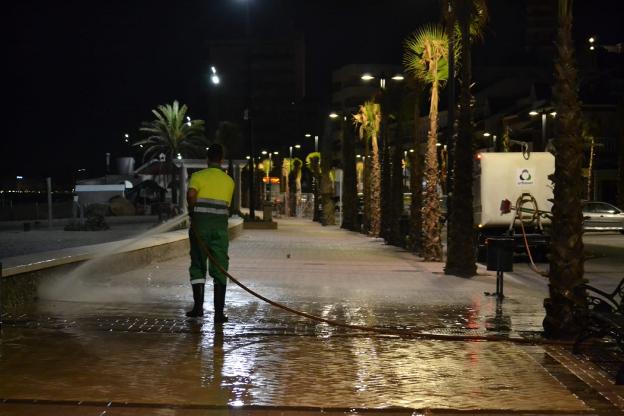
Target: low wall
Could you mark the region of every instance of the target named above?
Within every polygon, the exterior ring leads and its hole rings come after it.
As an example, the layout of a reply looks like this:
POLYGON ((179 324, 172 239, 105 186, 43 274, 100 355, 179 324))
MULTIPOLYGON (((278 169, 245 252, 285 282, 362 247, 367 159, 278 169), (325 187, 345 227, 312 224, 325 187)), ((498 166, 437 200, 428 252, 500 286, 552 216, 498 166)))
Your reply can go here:
MULTIPOLYGON (((105 259, 105 270, 96 267, 92 274, 117 274, 143 267, 152 263, 164 261, 183 256, 188 256, 189 250, 188 230, 178 230, 171 232, 160 234, 138 241, 127 240, 42 253, 29 256, 29 261, 24 261, 25 257, 4 259, 2 273, 0 277, 0 311, 10 311, 36 300, 39 282, 48 277, 57 276, 70 273, 85 262, 102 256, 102 253, 111 252, 105 259)), ((238 220, 230 220, 229 229, 230 241, 243 233, 243 221, 238 220)))

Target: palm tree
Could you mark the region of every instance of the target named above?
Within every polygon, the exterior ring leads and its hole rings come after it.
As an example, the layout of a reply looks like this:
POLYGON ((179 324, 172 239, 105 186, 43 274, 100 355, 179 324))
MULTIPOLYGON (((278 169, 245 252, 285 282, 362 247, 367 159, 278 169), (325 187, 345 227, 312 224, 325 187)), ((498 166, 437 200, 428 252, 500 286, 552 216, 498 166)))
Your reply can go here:
POLYGON ((313 190, 314 200, 313 221, 319 221, 319 208, 318 210, 319 203, 321 172, 321 152, 312 152, 306 156, 306 166, 311 173, 313 177, 313 181, 314 185, 313 190))
POLYGON ((436 145, 437 141, 439 88, 448 76, 448 40, 443 28, 437 25, 427 25, 408 37, 405 42, 404 63, 407 71, 427 85, 431 85, 431 91, 429 117, 430 122, 425 159, 425 180, 426 184, 424 200, 423 217, 423 248, 422 255, 425 261, 442 261, 442 250, 440 216, 438 165, 436 145))
POLYGON ((458 49, 461 53, 461 76, 460 109, 458 124, 458 137, 455 144, 452 189, 449 204, 452 207, 448 224, 448 240, 447 259, 445 267, 445 273, 464 277, 473 277, 476 273, 476 254, 474 233, 472 180, 473 172, 473 134, 472 95, 470 89, 472 82, 471 45, 473 40, 481 37, 488 18, 487 7, 485 0, 454 0, 454 9, 458 18, 460 44, 458 49))
POLYGON ((292 171, 291 175, 293 179, 294 185, 293 189, 294 193, 294 198, 292 198, 291 207, 293 215, 297 216, 297 208, 301 200, 301 193, 302 191, 301 184, 303 161, 296 157, 292 159, 292 171))
POLYGON ((365 189, 365 192, 370 192, 370 235, 376 237, 380 235, 381 196, 380 191, 381 182, 378 139, 381 121, 381 109, 379 104, 372 101, 368 101, 359 107, 359 112, 353 116, 354 123, 358 128, 359 137, 366 142, 370 142, 371 153, 370 170, 370 190, 365 189))
POLYGON ((186 116, 188 109, 186 105, 180 105, 176 99, 172 104, 160 105, 151 111, 157 119, 147 122, 143 122, 140 131, 147 134, 146 138, 133 144, 145 148, 143 158, 145 160, 152 159, 161 153, 165 154, 169 170, 173 173, 172 184, 172 200, 177 202, 177 187, 175 183, 175 171, 173 160, 179 158, 200 157, 204 155, 207 142, 204 133, 204 121, 199 119, 187 121, 186 116))
POLYGON ((335 225, 335 218, 334 181, 335 177, 332 164, 333 161, 333 157, 331 149, 332 145, 329 139, 331 130, 328 123, 323 141, 322 139, 322 157, 320 163, 321 174, 320 189, 323 217, 322 225, 335 225))
POLYGON ((408 249, 419 254, 422 252, 422 193, 423 171, 423 158, 421 152, 422 145, 420 111, 423 88, 421 83, 415 79, 410 78, 407 83, 411 92, 413 125, 412 126, 413 144, 412 142, 413 149, 408 154, 408 159, 407 163, 409 167, 410 177, 409 188, 411 193, 408 249))
POLYGON ((342 154, 343 183, 342 212, 342 221, 341 228, 353 231, 360 229, 357 219, 357 172, 355 156, 355 145, 353 136, 354 132, 344 120, 343 125, 341 130, 342 134, 342 144, 341 148, 342 154))
POLYGON ((582 185, 580 180, 583 158, 583 144, 581 134, 581 111, 577 93, 578 89, 577 72, 575 65, 572 35, 572 0, 559 0, 559 24, 556 43, 558 55, 555 65, 555 85, 553 90, 557 115, 557 135, 554 142, 556 152, 554 180, 554 198, 553 202, 549 282, 549 297, 544 302, 546 314, 543 324, 545 335, 549 337, 571 337, 579 332, 583 323, 574 313, 577 308, 587 308, 586 292, 583 286, 584 263, 582 232, 582 214, 581 203, 582 185))

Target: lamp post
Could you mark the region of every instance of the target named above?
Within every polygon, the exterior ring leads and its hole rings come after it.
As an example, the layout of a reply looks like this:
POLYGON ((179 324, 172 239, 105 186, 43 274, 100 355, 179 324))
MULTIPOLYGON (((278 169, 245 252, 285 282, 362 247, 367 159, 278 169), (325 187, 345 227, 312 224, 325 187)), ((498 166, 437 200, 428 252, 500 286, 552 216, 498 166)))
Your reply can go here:
POLYGON ((492 134, 489 132, 484 132, 483 135, 485 137, 492 137, 492 144, 495 152, 497 149, 497 135, 493 134, 492 134))
POLYGON ((266 197, 266 201, 270 201, 271 199, 271 190, 270 175, 270 171, 272 167, 272 156, 273 154, 277 155, 280 153, 276 151, 272 152, 264 150, 260 153, 263 155, 268 155, 269 159, 269 165, 266 169, 266 177, 267 185, 266 183, 267 188, 266 197))
POLYGON ((538 147, 534 145, 533 151, 543 151, 543 147, 547 145, 547 116, 549 115, 554 118, 557 114, 556 111, 545 109, 541 109, 539 110, 533 110, 529 112, 529 116, 533 117, 541 115, 541 142, 538 147))

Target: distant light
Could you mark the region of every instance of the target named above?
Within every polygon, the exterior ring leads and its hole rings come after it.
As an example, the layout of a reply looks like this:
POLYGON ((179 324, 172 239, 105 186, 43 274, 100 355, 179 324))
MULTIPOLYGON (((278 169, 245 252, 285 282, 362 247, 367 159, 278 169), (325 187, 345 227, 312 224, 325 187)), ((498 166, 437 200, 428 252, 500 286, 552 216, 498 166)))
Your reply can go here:
POLYGON ((177 159, 180 160, 182 159, 182 155, 179 153, 178 152, 177 159))
POLYGON ((305 136, 306 137, 311 137, 311 134, 310 133, 306 133, 305 136))
POLYGON ((211 72, 214 74, 216 74, 216 68, 213 66, 211 66, 211 72))
POLYGON ((595 51, 595 46, 592 45, 588 48, 593 51, 594 49, 595 51))
POLYGON ((489 137, 492 135, 488 132, 484 132, 483 135, 485 137, 489 137))
POLYGON ((261 151, 262 156, 263 155, 267 155, 265 154, 269 153, 265 150, 261 151))
POLYGON ((129 138, 129 134, 127 133, 125 133, 124 136, 125 138, 129 138))
POLYGON ((220 79, 218 75, 214 74, 211 76, 211 80, 214 85, 218 85, 220 83, 220 79))
POLYGON ((588 39, 589 43, 593 43, 595 42, 595 38, 593 37, 591 37, 588 39))
POLYGON ((186 116, 186 120, 188 121, 192 121, 191 120, 190 116, 186 116))
POLYGON ((333 119, 339 117, 337 113, 333 112, 329 114, 329 117, 333 119))
POLYGON ((298 149, 301 148, 301 145, 298 144, 297 143, 294 147, 298 149))
POLYGON ((404 76, 400 74, 398 74, 392 77, 392 79, 396 81, 400 81, 404 80, 404 76))
POLYGON ((277 155, 280 153, 278 151, 274 151, 273 154, 277 155))
POLYGON ((375 77, 368 73, 366 73, 361 76, 361 79, 365 81, 369 81, 373 79, 375 77))
POLYGON ((409 152, 412 153, 414 152, 414 149, 410 149, 409 152))
POLYGON ((207 150, 209 150, 209 147, 204 148, 207 150))
POLYGON ((438 147, 442 146, 441 143, 436 143, 437 148, 438 147))
POLYGON ((143 148, 143 145, 141 143, 140 148, 143 148))
POLYGON ((128 138, 126 138, 125 141, 127 144, 129 142, 128 138))
POLYGON ((553 111, 549 114, 553 117, 556 117, 557 113, 556 111, 553 111))
POLYGON ((16 179, 20 180, 23 179, 23 176, 18 175, 17 177, 16 175, 16 179))
POLYGON ((361 156, 362 155, 358 154, 357 153, 356 158, 360 158, 361 156))
POLYGON ((250 160, 251 158, 248 154, 246 157, 247 160, 250 160))
POLYGON ((537 111, 533 110, 529 112, 530 117, 531 116, 535 116, 539 114, 537 111))

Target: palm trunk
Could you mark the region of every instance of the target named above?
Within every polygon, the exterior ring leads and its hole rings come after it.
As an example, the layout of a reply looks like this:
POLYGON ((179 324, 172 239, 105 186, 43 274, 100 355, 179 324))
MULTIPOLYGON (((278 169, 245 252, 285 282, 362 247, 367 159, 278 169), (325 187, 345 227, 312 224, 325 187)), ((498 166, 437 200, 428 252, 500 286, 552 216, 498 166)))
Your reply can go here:
POLYGON ((377 238, 380 234, 381 222, 380 224, 381 208, 381 188, 380 190, 381 180, 379 157, 379 150, 378 141, 376 135, 371 136, 371 148, 372 152, 371 157, 370 190, 371 188, 370 207, 370 235, 377 238))
POLYGON ((381 203, 380 236, 389 243, 390 235, 390 227, 392 203, 391 183, 390 150, 388 143, 388 130, 387 126, 384 122, 383 133, 381 171, 381 203))
MULTIPOLYGON (((440 209, 438 191, 438 178, 437 141, 439 86, 437 79, 432 82, 430 110, 429 114, 430 124, 430 128, 427 141, 427 148, 425 158, 425 188, 423 218, 423 250, 422 255, 425 261, 442 261, 442 255, 441 230, 440 223, 440 209)), ((437 73, 437 65, 433 64, 431 68, 432 73, 437 73)))
POLYGON ((403 214, 403 170, 401 162, 402 158, 402 149, 400 145, 400 124, 398 124, 396 130, 395 140, 392 152, 391 194, 390 233, 389 240, 392 245, 403 247, 405 246, 405 239, 401 232, 400 225, 400 221, 403 214))
POLYGON ((444 273, 464 277, 471 277, 476 274, 475 243, 474 233, 472 179, 473 175, 473 162, 472 139, 473 141, 471 104, 472 96, 470 91, 471 77, 471 56, 469 26, 470 14, 463 4, 464 8, 460 9, 458 14, 460 19, 462 50, 460 108, 458 131, 458 138, 455 142, 453 180, 450 204, 453 208, 451 211, 449 221, 452 225, 449 230, 446 267, 444 273))
POLYGON ((341 228, 354 231, 358 229, 357 212, 357 177, 354 142, 353 131, 346 123, 343 123, 342 136, 342 157, 343 179, 342 212, 342 221, 341 228))
POLYGON ((322 154, 320 167, 321 173, 320 191, 321 195, 323 217, 322 215, 323 225, 335 225, 335 213, 334 190, 334 185, 331 179, 330 173, 332 166, 332 162, 333 158, 330 154, 331 150, 330 140, 326 139, 331 136, 326 136, 323 142, 322 154))
POLYGON ((594 138, 591 138, 590 151, 589 161, 588 166, 587 187, 587 191, 586 198, 588 200, 594 199, 592 197, 592 191, 593 169, 594 154, 595 146, 595 142, 594 138))
POLYGON ((364 162, 364 179, 363 196, 364 202, 363 223, 362 232, 365 234, 369 234, 371 227, 371 169, 370 146, 369 140, 365 138, 365 146, 364 153, 365 157, 364 162))
POLYGON ((572 25, 572 0, 559 0, 559 27, 557 37, 558 59, 555 66, 556 83, 554 89, 554 93, 557 115, 557 134, 555 140, 556 157, 555 162, 553 216, 551 238, 549 285, 549 297, 544 302, 546 314, 543 324, 546 337, 574 337, 581 330, 583 323, 573 311, 587 308, 586 293, 582 285, 584 272, 583 257, 581 193, 582 189, 580 181, 582 166, 583 146, 580 127, 581 113, 577 93, 578 89, 576 68, 573 56, 572 25))
POLYGON ((417 253, 422 253, 422 183, 423 175, 421 149, 421 142, 419 124, 420 126, 420 101, 419 96, 416 92, 414 107, 413 139, 414 153, 409 153, 410 161, 410 187, 411 195, 410 212, 409 249, 417 253))

